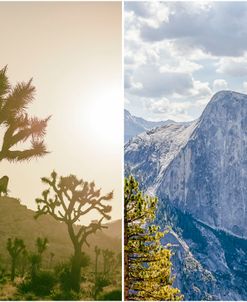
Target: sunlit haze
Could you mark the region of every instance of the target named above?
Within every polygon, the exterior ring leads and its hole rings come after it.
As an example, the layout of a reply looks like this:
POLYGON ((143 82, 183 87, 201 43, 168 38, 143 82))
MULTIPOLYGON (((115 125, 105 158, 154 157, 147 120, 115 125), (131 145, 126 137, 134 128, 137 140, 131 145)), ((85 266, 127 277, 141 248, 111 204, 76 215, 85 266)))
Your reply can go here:
MULTIPOLYGON (((97 187, 102 188, 102 194, 114 190, 114 198, 111 202, 113 206, 112 219, 117 219, 121 217, 121 180, 122 176, 121 165, 123 139, 122 118, 121 81, 121 2, 71 2, 38 2, 0 3, 0 25, 1 45, 0 68, 8 65, 7 74, 11 84, 15 84, 19 81, 27 81, 33 77, 33 84, 36 88, 36 97, 29 111, 32 115, 42 118, 52 115, 48 125, 45 141, 50 153, 45 157, 22 163, 9 163, 5 161, 1 162, 1 176, 8 175, 10 179, 9 186, 9 196, 20 198, 22 204, 26 204, 28 208, 36 209, 35 200, 46 187, 41 183, 40 178, 49 175, 54 168, 59 175, 73 174, 88 181, 94 180, 97 187)), ((96 217, 88 217, 89 220, 96 217)))

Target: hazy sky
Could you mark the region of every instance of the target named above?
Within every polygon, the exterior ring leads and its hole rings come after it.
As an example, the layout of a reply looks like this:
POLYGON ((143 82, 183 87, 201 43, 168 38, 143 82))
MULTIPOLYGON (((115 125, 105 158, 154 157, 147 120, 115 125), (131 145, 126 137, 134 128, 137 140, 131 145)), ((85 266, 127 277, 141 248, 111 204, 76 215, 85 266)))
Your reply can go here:
POLYGON ((50 154, 42 158, 19 164, 1 161, 1 176, 6 175, 10 177, 9 187, 11 196, 20 198, 22 203, 35 210, 35 198, 39 197, 44 187, 40 180, 41 176, 49 176, 53 168, 61 175, 67 175, 72 173, 85 180, 90 181, 95 180, 96 186, 101 187, 104 194, 114 189, 115 196, 112 202, 113 207, 112 218, 116 219, 121 217, 122 152, 123 147, 122 122, 123 108, 121 93, 121 2, 58 2, 0 3, 0 34, 1 38, 0 67, 8 66, 8 75, 12 85, 19 81, 28 81, 31 77, 36 88, 36 97, 29 112, 41 118, 53 115, 48 125, 45 141, 50 154))
POLYGON ((219 2, 214 1, 206 2, 159 2, 125 2, 125 107, 135 114, 153 120, 173 119, 177 121, 188 121, 198 117, 214 93, 220 90, 229 89, 247 93, 247 2, 219 2))

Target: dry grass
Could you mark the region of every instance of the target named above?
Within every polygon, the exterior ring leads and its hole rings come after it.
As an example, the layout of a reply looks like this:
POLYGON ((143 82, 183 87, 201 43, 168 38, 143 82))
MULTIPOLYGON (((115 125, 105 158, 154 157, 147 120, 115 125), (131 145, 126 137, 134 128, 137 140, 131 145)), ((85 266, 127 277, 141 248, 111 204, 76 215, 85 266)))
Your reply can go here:
POLYGON ((13 296, 15 296, 17 292, 17 289, 15 285, 9 282, 8 282, 4 284, 0 284, 0 300, 12 300, 13 296))

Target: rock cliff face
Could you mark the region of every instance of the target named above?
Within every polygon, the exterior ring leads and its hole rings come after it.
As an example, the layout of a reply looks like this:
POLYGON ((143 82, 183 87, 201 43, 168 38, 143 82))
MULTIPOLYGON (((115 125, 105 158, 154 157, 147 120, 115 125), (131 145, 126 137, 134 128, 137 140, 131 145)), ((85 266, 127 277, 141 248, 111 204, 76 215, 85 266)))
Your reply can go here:
POLYGON ((140 135, 130 141, 125 148, 125 161, 128 168, 133 174, 138 176, 148 192, 153 193, 162 198, 167 195, 171 203, 182 211, 187 212, 197 219, 212 227, 227 231, 234 235, 247 238, 247 105, 247 96, 235 92, 223 91, 216 94, 209 103, 199 120, 190 125, 171 125, 158 128, 140 135))
POLYGON ((190 125, 186 125, 172 124, 153 129, 143 133, 135 137, 125 145, 125 164, 127 173, 129 170, 139 179, 141 186, 143 183, 145 190, 151 193, 156 193, 156 191, 159 186, 164 174, 166 168, 176 156, 182 147, 188 140, 194 128, 194 124, 190 125))
POLYGON ((141 188, 147 193, 157 195, 159 199, 159 223, 163 226, 167 225, 163 218, 169 215, 163 204, 168 204, 174 217, 173 228, 178 230, 181 239, 188 246, 190 263, 200 263, 194 266, 193 274, 184 261, 187 257, 188 251, 179 252, 175 253, 175 269, 178 273, 177 282, 187 299, 199 300, 203 299, 210 300, 234 300, 247 299, 247 292, 242 288, 247 288, 247 145, 247 95, 229 91, 222 91, 214 95, 208 104, 200 118, 189 125, 173 125, 163 126, 141 134, 134 138, 125 145, 125 160, 126 174, 133 174, 141 184, 141 188), (204 282, 205 276, 209 276, 210 286, 205 289, 204 282), (189 287, 193 282, 193 291, 189 287), (184 285, 188 281, 188 288, 184 285))
POLYGON ((232 92, 220 92, 214 96, 206 108, 196 125, 185 146, 179 152, 174 160, 167 168, 163 176, 162 182, 157 191, 157 195, 166 194, 171 202, 181 210, 190 213, 196 218, 212 227, 227 231, 234 235, 247 238, 247 96, 232 92))

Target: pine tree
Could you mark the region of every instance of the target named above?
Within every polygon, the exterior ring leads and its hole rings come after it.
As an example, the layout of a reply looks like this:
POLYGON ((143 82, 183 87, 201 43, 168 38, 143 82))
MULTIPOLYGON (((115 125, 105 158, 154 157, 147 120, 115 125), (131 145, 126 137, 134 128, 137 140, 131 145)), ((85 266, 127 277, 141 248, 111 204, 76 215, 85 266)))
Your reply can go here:
POLYGON ((152 223, 155 218, 156 207, 158 200, 149 196, 143 194, 139 189, 137 181, 131 176, 125 180, 124 201, 124 240, 125 252, 124 256, 125 276, 125 300, 141 300, 145 301, 150 300, 163 300, 168 301, 180 300, 183 298, 178 289, 171 287, 174 279, 171 275, 171 251, 162 245, 160 240, 164 237, 165 233, 158 230, 160 228, 152 223))

